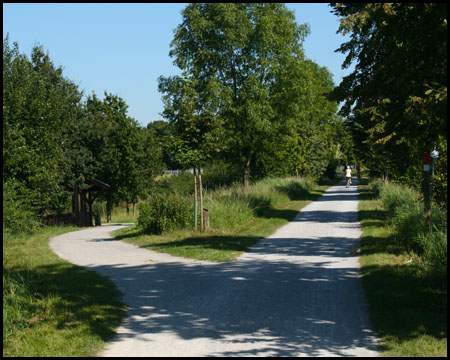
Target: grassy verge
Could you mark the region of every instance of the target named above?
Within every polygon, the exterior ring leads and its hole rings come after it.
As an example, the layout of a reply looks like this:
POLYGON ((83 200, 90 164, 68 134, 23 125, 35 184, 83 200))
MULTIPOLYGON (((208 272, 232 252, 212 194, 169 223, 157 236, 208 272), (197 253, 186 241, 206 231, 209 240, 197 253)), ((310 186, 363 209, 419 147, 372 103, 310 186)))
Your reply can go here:
POLYGON ((79 229, 75 227, 46 227, 31 235, 11 235, 3 232, 3 356, 38 357, 95 356, 107 340, 111 339, 116 328, 125 314, 125 306, 120 301, 120 294, 109 280, 97 274, 66 262, 53 253, 48 246, 49 239, 54 236, 79 229))
POLYGON ((360 261, 362 266, 363 284, 368 300, 371 319, 376 330, 381 337, 383 342, 384 356, 425 357, 447 356, 447 287, 442 278, 429 271, 424 267, 420 258, 412 252, 408 252, 398 239, 394 227, 388 224, 388 211, 383 206, 382 202, 375 197, 368 185, 363 185, 359 187, 361 193, 359 205, 359 214, 363 232, 361 239, 362 248, 360 261))
POLYGON ((142 232, 139 227, 135 226, 119 230, 114 233, 117 238, 151 250, 168 253, 175 256, 219 262, 235 260, 239 255, 261 239, 270 235, 278 228, 286 224, 293 219, 300 209, 320 197, 331 184, 314 185, 310 184, 303 186, 304 184, 293 179, 266 179, 252 186, 246 194, 238 187, 220 189, 205 195, 205 207, 209 210, 211 222, 211 229, 201 232, 190 229, 177 230, 160 235, 149 235, 142 232))

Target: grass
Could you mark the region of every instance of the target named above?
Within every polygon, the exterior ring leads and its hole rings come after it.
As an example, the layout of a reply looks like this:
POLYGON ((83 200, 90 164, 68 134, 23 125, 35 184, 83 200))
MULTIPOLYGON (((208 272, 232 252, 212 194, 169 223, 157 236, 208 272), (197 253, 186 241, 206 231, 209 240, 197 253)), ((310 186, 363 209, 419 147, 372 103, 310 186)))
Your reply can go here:
POLYGON ((115 334, 114 330, 120 323, 125 314, 125 306, 120 300, 121 295, 116 289, 112 282, 96 273, 66 262, 53 253, 48 246, 49 239, 54 236, 79 229, 75 227, 46 227, 31 235, 13 235, 3 232, 3 356, 16 357, 35 357, 96 356, 106 342, 115 334))
POLYGON ((241 254, 261 239, 270 235, 278 228, 286 224, 294 218, 298 211, 311 202, 319 198, 331 184, 314 185, 292 179, 266 179, 251 186, 247 194, 238 186, 220 189, 216 191, 205 194, 204 207, 209 210, 211 225, 209 230, 202 232, 191 229, 186 229, 169 232, 161 235, 149 235, 142 232, 139 227, 135 226, 115 231, 113 235, 121 240, 156 251, 163 252, 176 256, 216 262, 233 261, 241 254))
POLYGON ((422 357, 442 357, 447 356, 447 290, 446 282, 440 277, 426 270, 420 258, 416 254, 407 251, 398 239, 394 226, 389 224, 388 217, 389 212, 371 190, 368 185, 359 186, 360 194, 359 215, 363 233, 361 237, 361 252, 362 280, 368 300, 371 319, 376 330, 382 339, 383 356, 422 357))

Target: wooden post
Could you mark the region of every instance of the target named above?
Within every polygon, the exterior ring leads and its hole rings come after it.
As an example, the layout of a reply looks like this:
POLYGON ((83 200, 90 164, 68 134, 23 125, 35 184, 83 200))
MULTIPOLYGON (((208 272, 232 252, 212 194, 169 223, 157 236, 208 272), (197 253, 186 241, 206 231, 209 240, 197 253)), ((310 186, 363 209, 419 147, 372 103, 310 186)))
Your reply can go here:
POLYGON ((108 199, 106 204, 107 214, 107 223, 111 223, 112 219, 111 218, 112 205, 111 200, 108 199))
POLYGON ((92 208, 93 200, 91 194, 91 190, 89 190, 88 193, 88 208, 89 206, 88 213, 87 225, 89 226, 93 226, 93 212, 92 208))
POLYGON ((430 227, 431 227, 431 197, 430 188, 431 180, 430 167, 429 163, 430 161, 430 157, 428 153, 424 154, 423 176, 424 180, 423 183, 424 205, 424 215, 426 224, 430 227))
POLYGON ((205 231, 207 228, 208 230, 210 226, 210 222, 209 213, 208 209, 203 209, 204 217, 204 221, 205 231))
POLYGON ((77 226, 81 226, 80 211, 79 195, 79 191, 78 186, 75 186, 74 189, 74 194, 73 198, 74 202, 75 220, 75 222, 77 226))
POLYGON ((197 229, 197 179, 196 170, 194 167, 194 229, 197 229))
POLYGON ((82 227, 86 226, 86 203, 85 199, 84 192, 82 189, 80 192, 80 226, 82 226, 82 227))
POLYGON ((198 170, 199 176, 199 184, 200 202, 200 210, 201 208, 200 215, 200 220, 201 228, 202 232, 204 230, 203 207, 202 184, 201 173, 201 169, 199 166, 199 172, 198 170))

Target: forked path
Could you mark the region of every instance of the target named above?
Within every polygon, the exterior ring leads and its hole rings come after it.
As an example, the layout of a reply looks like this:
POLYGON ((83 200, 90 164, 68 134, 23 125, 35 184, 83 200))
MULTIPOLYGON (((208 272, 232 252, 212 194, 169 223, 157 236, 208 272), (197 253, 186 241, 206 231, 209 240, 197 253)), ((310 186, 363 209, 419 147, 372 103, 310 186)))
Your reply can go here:
POLYGON ((369 323, 365 298, 361 285, 359 260, 353 251, 359 247, 360 226, 357 217, 358 195, 356 185, 347 190, 342 183, 328 189, 320 199, 308 205, 289 223, 239 257, 237 261, 226 263, 213 263, 184 259, 154 252, 116 240, 109 235, 111 231, 127 225, 120 224, 91 228, 61 235, 51 239, 50 246, 60 257, 109 277, 124 294, 123 300, 130 308, 114 339, 108 344, 100 356, 306 356, 377 356, 377 338, 369 323))

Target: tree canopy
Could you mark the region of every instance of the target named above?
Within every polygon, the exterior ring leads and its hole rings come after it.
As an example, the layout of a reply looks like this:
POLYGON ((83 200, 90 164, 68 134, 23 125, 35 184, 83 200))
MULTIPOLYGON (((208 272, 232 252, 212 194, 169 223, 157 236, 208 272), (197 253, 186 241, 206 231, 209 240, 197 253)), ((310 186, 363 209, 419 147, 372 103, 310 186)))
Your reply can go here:
MULTIPOLYGON (((347 67, 352 63, 356 63, 354 71, 343 79, 334 92, 334 99, 343 102, 341 114, 348 117, 348 122, 358 146, 358 154, 375 173, 388 172, 393 178, 417 185, 420 181, 423 154, 437 148, 441 154, 438 162, 444 162, 446 168, 447 109, 447 3, 372 3, 368 4, 332 3, 333 12, 342 19, 339 32, 350 35, 350 40, 342 44, 337 51, 347 54, 343 67, 347 67)), ((446 178, 446 174, 440 172, 439 176, 446 178)))
POLYGON ((127 104, 120 97, 106 92, 102 101, 94 93, 84 100, 82 92, 77 85, 65 78, 61 67, 56 67, 41 46, 33 47, 30 58, 19 52, 18 43, 10 45, 7 35, 3 41, 3 177, 4 197, 9 208, 8 213, 13 213, 14 207, 33 212, 42 216, 48 213, 60 213, 68 208, 68 194, 63 185, 82 189, 87 187, 86 178, 95 177, 111 185, 101 196, 111 205, 120 201, 136 201, 149 191, 153 180, 162 170, 161 151, 154 138, 154 133, 145 128, 141 128, 136 121, 127 115, 127 104))
POLYGON ((310 154, 317 154, 317 148, 327 140, 323 128, 335 110, 335 106, 327 100, 325 93, 331 91, 332 83, 329 72, 310 61, 306 61, 302 44, 309 31, 308 25, 296 25, 294 12, 288 10, 284 4, 272 3, 195 3, 187 6, 182 13, 183 21, 176 29, 170 53, 178 67, 184 71, 181 77, 159 77, 159 90, 164 94, 165 104, 164 116, 175 125, 183 155, 190 154, 201 163, 218 152, 239 164, 244 185, 248 186, 251 169, 263 174, 279 171, 279 166, 267 163, 273 153, 282 154, 277 148, 281 136, 289 140, 296 154, 291 158, 292 171, 310 161, 317 165, 312 157, 304 154, 314 141, 317 146, 310 154), (306 136, 308 143, 301 143, 306 136))

